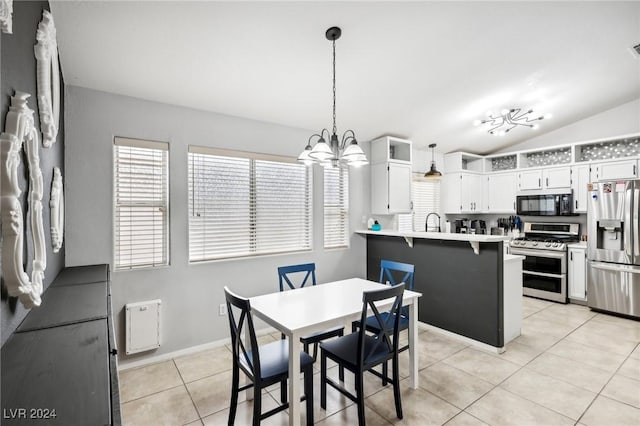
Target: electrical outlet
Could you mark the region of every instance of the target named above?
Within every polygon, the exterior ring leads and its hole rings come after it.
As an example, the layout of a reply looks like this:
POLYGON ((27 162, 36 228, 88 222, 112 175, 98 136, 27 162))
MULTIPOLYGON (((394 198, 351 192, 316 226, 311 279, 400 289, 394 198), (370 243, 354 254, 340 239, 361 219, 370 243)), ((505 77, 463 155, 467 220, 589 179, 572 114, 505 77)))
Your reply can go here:
POLYGON ((226 316, 227 314, 227 308, 226 304, 220 304, 219 307, 219 316, 226 316))

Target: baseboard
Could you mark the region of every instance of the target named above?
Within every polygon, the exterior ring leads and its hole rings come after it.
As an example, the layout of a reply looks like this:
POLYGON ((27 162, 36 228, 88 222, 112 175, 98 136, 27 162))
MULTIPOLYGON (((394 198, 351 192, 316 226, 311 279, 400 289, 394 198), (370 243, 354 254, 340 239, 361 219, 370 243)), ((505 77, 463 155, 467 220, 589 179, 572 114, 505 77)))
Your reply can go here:
MULTIPOLYGON (((221 347, 231 343, 230 338, 225 338, 219 340, 171 352, 155 355, 150 355, 142 359, 118 361, 118 370, 121 371, 144 366, 169 360, 178 357, 192 354, 206 350, 221 347)), ((256 336, 261 336, 277 332, 274 328, 269 327, 264 329, 256 330, 256 336)))
POLYGON ((477 348, 487 351, 499 354, 505 352, 505 347, 497 347, 463 336, 457 334, 422 322, 418 321, 418 329, 420 329, 432 331, 461 342, 464 343, 469 344, 477 348))

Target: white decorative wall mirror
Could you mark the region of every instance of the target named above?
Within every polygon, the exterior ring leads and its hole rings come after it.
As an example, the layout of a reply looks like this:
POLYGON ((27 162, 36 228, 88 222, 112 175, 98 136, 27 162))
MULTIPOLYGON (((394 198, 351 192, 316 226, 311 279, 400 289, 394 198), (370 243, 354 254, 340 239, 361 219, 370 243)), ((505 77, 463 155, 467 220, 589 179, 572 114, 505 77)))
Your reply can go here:
POLYGON ((0 29, 3 33, 12 34, 12 24, 13 0, 0 0, 0 29))
POLYGON ((52 244, 54 253, 58 253, 62 247, 64 234, 64 197, 62 176, 59 167, 54 167, 54 172, 51 191, 50 204, 50 212, 51 234, 52 244))
POLYGON ((10 296, 18 297, 25 307, 30 308, 40 305, 43 286, 44 272, 46 268, 46 252, 42 213, 43 180, 39 162, 39 137, 34 125, 33 111, 26 105, 30 94, 17 91, 11 99, 11 104, 5 120, 5 132, 0 134, 0 157, 1 165, 0 202, 2 214, 2 265, 4 281, 10 296), (21 152, 24 141, 29 173, 29 187, 28 202, 30 213, 34 254, 31 278, 25 272, 23 266, 23 249, 24 229, 22 208, 19 197, 22 192, 18 184, 18 176, 17 171, 21 162, 21 152))
POLYGON ((43 136, 43 145, 48 148, 56 141, 58 131, 59 119, 60 93, 59 68, 56 32, 52 15, 49 11, 43 10, 43 17, 38 26, 36 35, 37 43, 34 47, 34 51, 37 62, 37 78, 38 104, 40 116, 40 125, 43 136))

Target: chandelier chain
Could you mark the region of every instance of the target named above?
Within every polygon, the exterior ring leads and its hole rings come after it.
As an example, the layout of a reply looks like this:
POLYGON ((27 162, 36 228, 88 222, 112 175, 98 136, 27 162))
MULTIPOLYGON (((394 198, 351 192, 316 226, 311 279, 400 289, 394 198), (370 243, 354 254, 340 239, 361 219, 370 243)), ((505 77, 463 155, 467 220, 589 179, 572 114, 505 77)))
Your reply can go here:
POLYGON ((336 63, 335 42, 335 38, 333 41, 333 134, 337 134, 336 115, 336 63))

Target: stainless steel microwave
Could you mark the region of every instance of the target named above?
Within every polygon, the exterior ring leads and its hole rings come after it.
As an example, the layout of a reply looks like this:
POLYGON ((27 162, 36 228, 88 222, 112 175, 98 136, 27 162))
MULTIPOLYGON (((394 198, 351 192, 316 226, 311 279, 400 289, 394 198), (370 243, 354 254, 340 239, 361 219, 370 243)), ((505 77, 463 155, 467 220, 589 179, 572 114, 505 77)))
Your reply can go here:
POLYGON ((528 216, 567 216, 574 215, 572 208, 573 204, 572 192, 566 193, 548 194, 535 194, 517 195, 517 215, 528 216))

